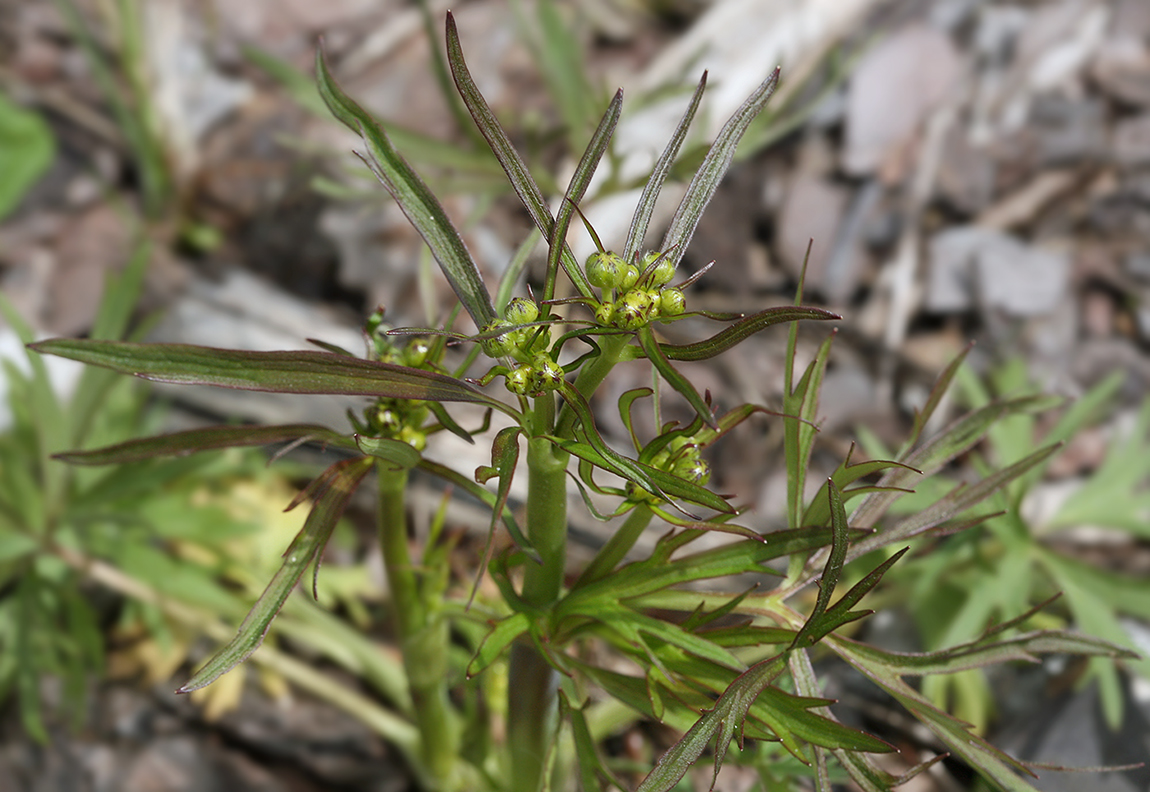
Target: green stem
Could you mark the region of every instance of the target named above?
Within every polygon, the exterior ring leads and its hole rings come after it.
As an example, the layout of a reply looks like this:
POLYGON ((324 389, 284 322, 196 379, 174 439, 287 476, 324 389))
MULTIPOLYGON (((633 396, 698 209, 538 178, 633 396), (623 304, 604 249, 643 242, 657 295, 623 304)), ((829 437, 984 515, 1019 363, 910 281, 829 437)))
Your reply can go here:
POLYGON ((408 542, 405 495, 408 478, 407 471, 390 469, 379 465, 379 519, 380 539, 403 657, 420 735, 420 753, 424 786, 434 792, 457 789, 457 732, 447 693, 449 633, 439 602, 425 602, 419 577, 411 560, 408 542))
MULTIPOLYGON (((627 334, 601 336, 599 343, 601 352, 599 356, 587 362, 580 370, 573 385, 579 392, 588 398, 603 381, 611 370, 620 360, 623 352, 632 336, 627 334)), ((569 438, 576 418, 575 412, 565 405, 560 412, 555 434, 561 437, 569 438)))
MULTIPOLYGON (((526 565, 522 593, 523 599, 542 610, 554 603, 561 591, 566 560, 567 496, 566 468, 569 455, 541 437, 533 437, 528 442, 527 454, 528 474, 527 527, 528 537, 543 563, 526 565)), ((525 643, 514 645, 511 652, 508 708, 508 741, 511 764, 511 789, 515 792, 535 792, 540 788, 546 757, 548 739, 554 719, 556 687, 554 673, 546 659, 535 647, 525 643)), ((554 397, 536 399, 533 430, 535 434, 547 433, 554 418, 554 397)))

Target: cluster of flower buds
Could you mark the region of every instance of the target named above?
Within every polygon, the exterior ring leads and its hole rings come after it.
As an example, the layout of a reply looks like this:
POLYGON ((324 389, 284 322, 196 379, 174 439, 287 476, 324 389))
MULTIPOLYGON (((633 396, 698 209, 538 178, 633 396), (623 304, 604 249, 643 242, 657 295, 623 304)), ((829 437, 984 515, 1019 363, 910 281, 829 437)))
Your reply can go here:
POLYGON ((598 250, 587 259, 585 270, 589 283, 602 291, 602 298, 595 309, 596 321, 603 326, 611 326, 624 330, 636 330, 657 319, 679 316, 685 311, 685 299, 680 289, 668 286, 675 274, 675 264, 665 253, 648 252, 639 265, 625 261, 620 255, 598 250))
MULTIPOLYGON (((424 426, 431 412, 422 400, 379 398, 364 410, 364 422, 356 422, 358 430, 371 436, 402 441, 421 451, 426 447, 427 435, 424 426)), ((437 361, 431 359, 433 347, 428 339, 421 337, 411 337, 402 345, 395 343, 396 337, 388 335, 383 320, 383 312, 381 308, 373 313, 365 327, 376 361, 416 368, 432 369, 437 361)))
POLYGON ((538 320, 540 315, 539 307, 532 300, 522 297, 511 300, 505 311, 505 318, 495 320, 482 329, 484 334, 490 334, 502 330, 507 331, 485 338, 482 343, 484 351, 488 356, 495 358, 510 357, 521 363, 529 362, 546 351, 550 344, 550 335, 548 326, 522 327, 538 320))
POLYGON ((564 375, 562 368, 547 354, 551 341, 550 327, 544 325, 523 327, 539 320, 540 310, 536 303, 529 299, 520 297, 512 300, 505 310, 503 319, 493 321, 482 331, 487 334, 508 328, 505 332, 484 339, 482 345, 486 354, 494 358, 511 358, 519 364, 506 374, 506 387, 513 393, 520 395, 536 395, 555 390, 564 375))

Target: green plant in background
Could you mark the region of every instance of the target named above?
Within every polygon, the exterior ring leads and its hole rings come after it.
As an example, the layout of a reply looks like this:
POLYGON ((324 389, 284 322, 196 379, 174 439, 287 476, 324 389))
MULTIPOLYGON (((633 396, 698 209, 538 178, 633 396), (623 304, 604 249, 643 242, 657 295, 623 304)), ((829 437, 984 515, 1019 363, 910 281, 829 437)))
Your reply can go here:
MULTIPOLYGON (((115 464, 101 469, 65 466, 48 459, 53 450, 80 445, 101 445, 158 429, 159 413, 147 407, 145 389, 106 370, 86 369, 69 398, 57 397, 42 358, 30 353, 26 372, 8 359, 4 363, 12 425, 0 434, 0 646, 0 698, 17 700, 26 732, 37 740, 48 740, 46 709, 60 709, 77 723, 83 718, 88 683, 104 670, 107 651, 103 637, 111 626, 138 644, 153 646, 168 659, 144 669, 155 681, 166 680, 199 636, 226 637, 230 632, 218 618, 238 619, 279 562, 278 553, 261 552, 258 531, 274 539, 267 518, 254 522, 260 505, 288 484, 264 468, 264 456, 251 451, 144 462, 133 453, 119 454, 115 464), (60 681, 60 692, 43 699, 45 677, 60 681), (247 502, 229 492, 246 483, 247 502)), ((350 671, 401 711, 411 706, 401 670, 382 656, 364 635, 302 598, 288 606, 275 631, 350 671)), ((263 665, 268 670, 346 708, 402 742, 409 737, 395 716, 274 651, 263 665)), ((149 255, 142 244, 124 272, 110 279, 90 336, 95 339, 121 337, 137 302, 149 255)), ((328 602, 346 602, 360 587, 355 568, 327 574, 320 596, 328 602)), ((0 300, 3 316, 24 342, 32 342, 31 331, 7 302, 0 300)), ((212 709, 230 706, 241 689, 220 689, 212 709)), ((281 529, 298 530, 298 520, 278 520, 281 529)))
POLYGON ((0 94, 0 220, 7 216, 20 202, 25 194, 47 170, 54 156, 55 142, 50 129, 38 114, 15 105, 6 95, 0 94))
POLYGON ((447 16, 447 64, 461 99, 549 248, 545 280, 534 295, 512 299, 516 267, 491 297, 468 250, 432 192, 397 152, 384 130, 336 85, 322 59, 316 59, 320 92, 334 116, 363 137, 363 159, 421 233, 477 332, 458 333, 453 317, 438 328, 387 331, 377 314, 365 325, 366 358, 340 350, 256 353, 188 346, 55 339, 34 344, 32 349, 157 381, 294 393, 359 395, 371 399, 347 436, 321 427, 220 427, 159 436, 64 456, 74 464, 105 464, 212 448, 292 440, 320 442, 350 453, 318 476, 303 493, 314 501, 306 521, 235 637, 180 689, 203 688, 253 654, 308 565, 315 577, 324 546, 353 491, 371 474, 378 490, 379 532, 411 703, 394 738, 427 790, 492 789, 534 792, 573 776, 584 791, 621 784, 596 743, 620 706, 686 731, 638 787, 643 791, 675 789, 691 764, 713 745, 716 773, 734 737, 776 742, 825 791, 844 773, 866 790, 889 789, 903 781, 879 769, 867 755, 892 750, 888 743, 836 721, 814 675, 813 652, 832 651, 881 687, 999 789, 1027 789, 1024 766, 999 752, 903 681, 1048 652, 1130 656, 1111 643, 1054 631, 1002 632, 1021 625, 1030 612, 946 651, 913 655, 886 652, 836 634, 839 628, 868 614, 855 608, 903 553, 891 545, 970 524, 962 513, 1042 463, 1052 451, 1043 448, 881 531, 872 531, 920 469, 931 473, 971 447, 1002 417, 1023 408, 1010 402, 974 411, 934 439, 919 437, 955 372, 947 370, 923 412, 902 462, 843 463, 810 501, 803 498, 830 339, 802 373, 794 371, 797 320, 839 318, 798 303, 745 315, 693 312, 684 291, 701 273, 676 283, 676 269, 743 133, 774 91, 779 74, 771 75, 725 125, 700 165, 657 251, 643 249, 652 210, 702 96, 701 82, 643 192, 622 252, 601 249, 581 265, 566 246, 566 233, 622 110, 618 93, 596 127, 555 215, 467 71, 454 21, 447 16), (783 416, 788 483, 787 529, 764 535, 737 523, 741 507, 708 489, 707 447, 764 407, 745 403, 719 413, 674 364, 713 358, 771 325, 791 322, 783 416), (506 527, 515 547, 490 556, 488 570, 500 596, 478 598, 472 607, 448 585, 451 538, 437 521, 415 556, 406 518, 408 476, 416 467, 478 497, 491 508, 490 530, 506 527), (653 437, 641 437, 632 411, 657 393, 642 387, 619 401, 633 448, 622 453, 599 433, 589 401, 615 365, 648 365, 696 414, 687 424, 663 423, 653 437), (573 581, 566 579, 569 481, 592 503, 612 498, 623 525, 573 581), (491 440, 491 463, 468 475, 422 454, 429 434, 446 430, 469 440, 487 429, 495 412, 500 423, 491 440), (661 341, 657 326, 695 315, 726 323, 705 340, 678 345, 661 341), (766 592, 704 593, 684 586, 744 574, 778 580, 766 592), (528 481, 524 525, 516 521, 507 501, 522 456, 528 481), (667 527, 649 555, 625 564, 639 536, 655 519, 667 527), (842 586, 844 564, 870 551, 884 554, 853 586, 842 586), (506 745, 494 751, 491 711, 506 716, 506 745), (700 551, 691 544, 714 530, 732 535, 728 543, 700 551), (489 418, 456 419, 446 404, 476 407, 489 418), (617 705, 587 703, 591 688, 603 690, 617 705), (472 345, 462 362, 450 356, 449 342, 472 345), (574 297, 556 298, 560 275, 570 281, 574 297), (453 631, 472 648, 461 661, 451 637, 453 631), (629 662, 601 663, 604 645, 629 662), (487 364, 474 379, 464 377, 483 353, 487 364), (509 395, 499 399, 487 389, 501 381, 509 395), (558 304, 575 305, 570 319, 556 314, 558 304), (848 522, 846 505, 862 497, 848 522), (859 482, 883 474, 879 486, 859 482))
MULTIPOLYGON (((1053 454, 986 500, 983 528, 951 537, 893 576, 891 599, 905 601, 930 648, 970 639, 990 620, 1000 620, 1062 592, 1061 606, 1072 623, 1085 632, 1123 646, 1135 645, 1121 621, 1122 617, 1150 618, 1150 583, 1138 577, 1099 567, 1072 557, 1052 543, 1066 529, 1084 526, 1124 533, 1136 539, 1146 538, 1150 501, 1144 487, 1150 479, 1150 462, 1145 453, 1150 417, 1150 402, 1145 404, 1127 431, 1116 437, 1100 468, 1053 507, 1036 516, 1026 502, 1053 458, 1053 454)), ((987 470, 991 464, 1011 466, 1026 458, 1039 443, 1052 447, 1068 441, 1103 415, 1125 378, 1117 372, 1078 399, 1041 433, 1039 419, 1063 400, 1034 395, 1023 360, 1015 360, 998 368, 990 379, 990 390, 964 367, 959 377, 960 395, 974 410, 998 410, 1002 404, 1015 407, 988 430, 984 446, 974 446, 971 455, 978 470, 987 470)), ((984 674, 972 671, 928 681, 923 690, 940 706, 952 697, 959 715, 984 731, 994 707, 984 674)), ((1097 678, 1106 719, 1116 729, 1122 720, 1123 699, 1114 663, 1095 657, 1083 681, 1097 678)), ((898 512, 915 513, 929 508, 933 501, 956 484, 940 476, 894 506, 898 512)), ((1150 677, 1147 659, 1130 661, 1130 669, 1150 677)), ((880 457, 886 453, 872 439, 867 448, 880 457)))

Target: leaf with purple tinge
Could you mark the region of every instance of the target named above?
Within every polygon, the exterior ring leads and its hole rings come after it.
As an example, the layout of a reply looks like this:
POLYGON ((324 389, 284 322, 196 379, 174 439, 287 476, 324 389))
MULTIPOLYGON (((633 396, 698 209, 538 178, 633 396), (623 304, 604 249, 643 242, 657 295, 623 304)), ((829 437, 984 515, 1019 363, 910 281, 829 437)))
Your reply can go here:
POLYGON ((347 448, 355 447, 350 439, 323 426, 306 424, 294 424, 275 426, 217 426, 131 440, 91 450, 57 453, 52 457, 70 464, 92 466, 129 463, 157 457, 182 455, 202 451, 244 446, 254 446, 282 442, 317 442, 347 448))
POLYGON ((316 60, 317 89, 334 116, 356 133, 361 135, 368 148, 368 157, 361 157, 392 196, 411 223, 423 237, 459 299, 470 315, 478 328, 483 328, 497 316, 478 269, 459 233, 448 217, 438 199, 395 149, 383 129, 375 119, 341 90, 327 68, 321 50, 317 49, 316 60))
POLYGON ((284 351, 256 352, 177 344, 147 344, 69 339, 51 339, 31 345, 32 350, 52 354, 158 382, 192 385, 204 385, 245 390, 303 394, 357 395, 388 398, 475 403, 493 407, 511 415, 518 415, 514 409, 483 393, 464 381, 426 370, 314 351, 284 351))

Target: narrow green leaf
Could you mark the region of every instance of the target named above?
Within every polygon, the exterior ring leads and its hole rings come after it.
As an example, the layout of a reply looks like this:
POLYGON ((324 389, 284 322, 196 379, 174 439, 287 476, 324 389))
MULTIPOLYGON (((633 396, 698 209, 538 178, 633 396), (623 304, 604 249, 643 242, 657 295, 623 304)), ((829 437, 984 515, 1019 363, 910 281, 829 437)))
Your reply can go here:
POLYGON ((656 162, 647 180, 637 205, 624 247, 623 257, 625 261, 631 261, 643 245, 658 196, 684 140, 700 102, 706 86, 708 72, 704 71, 699 83, 668 144, 656 162))
MULTIPOLYGON (((965 414, 957 419, 922 446, 904 455, 898 460, 908 467, 889 470, 878 483, 880 487, 904 488, 923 477, 928 477, 979 442, 991 427, 1004 416, 1044 409, 1051 404, 1050 398, 1029 396, 1011 400, 997 401, 965 414)), ((873 527, 903 493, 893 490, 878 492, 867 497, 852 515, 852 523, 859 528, 873 527)))
POLYGON ((876 660, 855 653, 852 645, 842 639, 830 636, 826 643, 841 657, 901 703, 955 754, 963 759, 985 778, 1007 792, 1037 792, 1034 787, 1019 777, 1018 773, 1033 775, 1024 765, 991 745, 970 730, 968 726, 930 703, 923 695, 906 684, 895 671, 876 660))
MULTIPOLYGON (((789 526, 793 528, 800 527, 803 513, 802 501, 804 494, 808 469, 813 448, 820 394, 833 338, 833 333, 820 346, 815 356, 792 391, 784 395, 784 413, 787 417, 784 426, 784 449, 787 474, 787 508, 789 526)), ((796 557, 792 562, 792 568, 801 561, 796 557)))
POLYGON ((767 309, 743 318, 706 340, 684 345, 662 345, 662 351, 668 359, 682 361, 697 361, 710 359, 726 351, 747 338, 765 328, 776 324, 807 319, 818 320, 836 320, 842 318, 838 315, 822 309, 797 306, 780 306, 767 309))
POLYGON ((926 402, 921 409, 916 409, 913 427, 911 433, 906 442, 905 449, 913 447, 918 441, 923 430, 934 414, 948 390, 956 374, 973 347, 973 341, 947 366, 937 379, 929 394, 926 402))
POLYGON ((485 483, 493 475, 498 475, 499 481, 487 537, 479 567, 468 604, 474 599, 479 583, 486 571, 491 555, 496 525, 501 514, 506 510, 510 491, 520 454, 518 439, 523 430, 517 425, 500 430, 493 440, 491 449, 492 467, 477 469, 475 476, 478 483, 485 483))
POLYGON ((419 451, 406 442, 394 439, 371 437, 357 434, 354 439, 357 448, 365 454, 384 461, 396 467, 403 469, 410 469, 418 465, 422 457, 419 451))
MULTIPOLYGON (((860 487, 847 490, 848 485, 866 476, 896 467, 908 467, 900 463, 888 460, 876 460, 850 464, 850 453, 847 458, 836 470, 830 478, 839 489, 845 505, 851 498, 873 490, 871 487, 860 487)), ((807 526, 824 525, 830 520, 830 512, 828 507, 827 488, 828 484, 824 483, 812 500, 803 517, 802 524, 807 526)))
POLYGON ((468 402, 486 405, 514 414, 514 410, 463 381, 430 371, 316 351, 287 351, 255 352, 176 344, 153 344, 65 339, 49 339, 29 346, 37 352, 56 355, 154 381, 177 384, 208 385, 245 390, 306 394, 360 395, 389 398, 468 402))
POLYGON ((365 161, 424 239, 459 299, 480 330, 496 318, 491 299, 476 265, 459 234, 433 193, 395 149, 384 131, 374 118, 342 91, 328 70, 320 49, 316 52, 316 72, 320 95, 335 117, 362 137, 368 148, 368 156, 365 161))
POLYGON ((723 126, 691 182, 673 218, 660 247, 661 251, 668 251, 676 266, 683 258, 703 211, 714 195, 733 158, 737 144, 753 118, 761 111, 775 90, 779 79, 779 70, 776 69, 749 97, 723 126))
POLYGON ((842 638, 838 639, 849 644, 852 652, 881 662, 902 676, 923 676, 953 673, 1011 661, 1037 662, 1038 656, 1046 654, 1060 654, 1137 659, 1137 655, 1126 648, 1115 643, 1091 636, 1059 630, 1043 630, 1028 632, 1000 640, 993 640, 983 637, 971 642, 939 651, 926 653, 904 653, 888 651, 842 638))
MULTIPOLYGON (((453 16, 449 10, 447 16, 446 31, 447 55, 453 78, 465 105, 496 158, 504 170, 514 190, 536 226, 546 239, 551 239, 554 221, 546 205, 541 191, 526 166, 475 84, 466 65, 453 16)), ((580 268, 568 248, 564 247, 561 254, 565 271, 572 272, 580 268)), ((590 287, 582 296, 592 297, 590 287)), ((575 281, 577 288, 581 282, 575 281)))
POLYGON ((571 704, 564 690, 559 690, 560 717, 568 719, 571 724, 580 771, 580 787, 583 792, 599 792, 600 788, 596 778, 601 777, 619 789, 627 788, 605 764, 590 730, 584 711, 584 707, 576 707, 571 704))
POLYGON ((719 427, 709 404, 696 390, 691 382, 673 367, 664 352, 663 348, 654 336, 654 331, 649 325, 637 331, 637 338, 644 353, 652 365, 672 388, 682 395, 706 424, 715 429, 719 427))
POLYGON ((930 530, 983 501, 992 494, 1048 459, 1062 447, 1059 443, 1038 450, 1016 463, 994 473, 970 486, 959 486, 931 506, 901 521, 889 529, 872 535, 855 544, 849 553, 848 560, 852 560, 868 552, 892 543, 901 542, 930 530))
POLYGON ((240 626, 235 638, 214 656, 186 683, 178 689, 176 693, 188 693, 210 684, 251 655, 261 644, 272 622, 309 563, 319 563, 319 556, 357 486, 374 464, 370 458, 357 458, 335 463, 324 472, 316 501, 304 525, 284 554, 285 560, 240 626))
POLYGON ((96 449, 55 454, 53 458, 72 464, 92 466, 129 463, 157 457, 182 455, 189 453, 233 447, 266 445, 280 442, 311 441, 331 444, 344 448, 351 447, 349 439, 319 425, 296 424, 275 426, 218 426, 132 440, 96 449))
POLYGON ((621 88, 616 93, 603 116, 576 168, 566 193, 566 200, 559 206, 550 236, 546 275, 542 300, 547 301, 554 297, 556 275, 561 262, 568 277, 583 296, 594 294, 582 268, 563 258, 566 234, 575 209, 585 193, 609 142, 620 117, 623 96, 621 88))
POLYGON ((497 622, 486 636, 467 666, 466 674, 468 679, 473 678, 492 664, 515 639, 526 632, 530 625, 529 615, 523 612, 518 612, 497 622))
POLYGON ((815 635, 817 622, 826 610, 842 573, 848 549, 848 529, 847 520, 840 492, 833 482, 828 479, 827 486, 827 495, 831 520, 831 546, 823 573, 817 584, 819 591, 815 605, 802 629, 796 637, 793 646, 802 648, 811 645, 821 637, 815 635))

